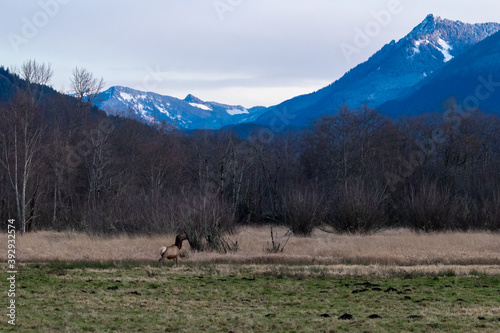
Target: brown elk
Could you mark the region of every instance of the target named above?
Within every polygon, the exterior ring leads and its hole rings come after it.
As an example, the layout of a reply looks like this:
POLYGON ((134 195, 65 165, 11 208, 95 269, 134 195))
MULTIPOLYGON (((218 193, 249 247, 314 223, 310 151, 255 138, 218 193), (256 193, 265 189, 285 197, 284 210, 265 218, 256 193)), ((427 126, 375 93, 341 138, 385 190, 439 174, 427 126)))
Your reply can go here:
POLYGON ((178 260, 179 250, 181 250, 182 246, 182 242, 187 239, 186 237, 181 235, 177 235, 175 242, 176 243, 170 246, 160 248, 160 253, 161 257, 158 262, 164 262, 165 259, 169 259, 174 260, 176 265, 178 265, 178 260))

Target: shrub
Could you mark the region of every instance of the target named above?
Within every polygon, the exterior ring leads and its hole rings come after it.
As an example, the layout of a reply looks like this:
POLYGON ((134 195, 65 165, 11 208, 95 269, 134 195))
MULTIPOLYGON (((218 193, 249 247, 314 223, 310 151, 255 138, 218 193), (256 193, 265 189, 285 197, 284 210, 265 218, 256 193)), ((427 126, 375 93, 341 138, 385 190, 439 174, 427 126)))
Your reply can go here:
POLYGON ((455 196, 451 204, 453 209, 451 210, 455 214, 455 218, 454 227, 455 227, 461 230, 480 229, 484 229, 484 224, 482 220, 481 213, 480 209, 476 200, 471 197, 467 195, 462 196, 455 196))
POLYGON ((289 225, 294 235, 305 236, 310 235, 314 228, 320 224, 323 216, 324 208, 324 202, 323 198, 316 190, 310 189, 301 189, 297 187, 289 190, 287 192, 283 197, 283 214, 287 225, 289 225))
POLYGON ((224 238, 225 235, 232 232, 235 226, 235 209, 218 196, 211 196, 199 195, 195 196, 186 197, 184 202, 178 209, 180 226, 179 231, 185 233, 188 239, 191 249, 198 251, 213 250, 227 252, 229 244, 224 238))
POLYGON ((440 187, 436 182, 431 182, 425 181, 416 189, 412 187, 409 194, 400 203, 398 211, 402 219, 409 228, 414 230, 427 232, 447 230, 456 228, 455 220, 456 216, 456 202, 453 197, 449 188, 440 187))
POLYGON ((334 196, 326 222, 330 226, 340 233, 368 233, 382 228, 386 226, 388 219, 388 211, 387 207, 388 199, 387 194, 382 190, 370 188, 360 180, 355 180, 350 182, 346 182, 345 186, 339 186, 334 196))
POLYGON ((491 198, 484 201, 483 209, 482 214, 485 226, 486 229, 491 230, 500 230, 500 192, 496 192, 491 198))

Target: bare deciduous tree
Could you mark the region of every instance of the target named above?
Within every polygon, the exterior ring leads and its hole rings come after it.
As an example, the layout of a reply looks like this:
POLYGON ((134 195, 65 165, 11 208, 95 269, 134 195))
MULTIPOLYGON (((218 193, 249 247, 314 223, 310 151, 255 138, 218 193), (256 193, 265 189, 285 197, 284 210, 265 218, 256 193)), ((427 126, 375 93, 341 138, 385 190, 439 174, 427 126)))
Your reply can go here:
POLYGON ((43 93, 43 85, 47 85, 53 74, 50 64, 40 64, 33 60, 27 60, 18 71, 18 77, 24 81, 18 83, 19 89, 10 105, 10 109, 5 118, 7 131, 1 133, 2 154, 0 161, 6 170, 9 181, 14 191, 15 200, 19 224, 21 233, 28 231, 30 225, 35 216, 34 214, 37 192, 36 175, 35 177, 37 163, 36 158, 38 153, 42 148, 40 143, 43 130, 37 112, 43 93))
POLYGON ((71 89, 75 97, 79 100, 80 104, 84 111, 88 111, 91 106, 98 102, 97 97, 104 87, 105 83, 102 77, 99 79, 94 77, 92 73, 85 69, 76 67, 73 71, 73 76, 71 79, 71 89))

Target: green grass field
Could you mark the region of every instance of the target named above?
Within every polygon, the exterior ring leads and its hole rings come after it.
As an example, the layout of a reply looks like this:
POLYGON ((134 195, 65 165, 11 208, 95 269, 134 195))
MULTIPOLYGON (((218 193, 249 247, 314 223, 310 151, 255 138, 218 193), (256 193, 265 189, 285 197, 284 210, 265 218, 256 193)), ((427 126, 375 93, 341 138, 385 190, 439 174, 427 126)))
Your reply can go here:
MULTIPOLYGON (((17 274, 16 298, 17 327, 8 326, 6 315, 2 315, 0 331, 13 332, 293 332, 442 332, 500 332, 500 277, 477 274, 457 277, 452 270, 430 275, 417 272, 404 274, 395 272, 382 277, 371 275, 330 275, 326 266, 272 266, 264 271, 257 265, 183 263, 179 268, 162 267, 152 262, 148 264, 134 263, 51 262, 45 263, 22 264, 17 274), (345 314, 351 315, 353 319, 339 319, 345 314)), ((8 274, 1 274, 2 281, 6 280, 8 274)), ((1 307, 6 314, 6 301, 1 307)))

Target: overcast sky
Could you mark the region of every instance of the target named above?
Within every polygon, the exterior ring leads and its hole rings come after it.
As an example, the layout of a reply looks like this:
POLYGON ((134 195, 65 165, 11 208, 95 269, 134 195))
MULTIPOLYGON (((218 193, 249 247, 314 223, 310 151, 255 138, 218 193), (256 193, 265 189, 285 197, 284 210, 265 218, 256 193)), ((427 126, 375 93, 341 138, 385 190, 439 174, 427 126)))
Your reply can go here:
POLYGON ((104 78, 107 87, 117 85, 183 98, 190 93, 204 100, 241 105, 248 107, 258 105, 271 106, 297 95, 315 91, 335 81, 351 68, 366 60, 385 44, 403 37, 431 13, 442 17, 471 23, 500 22, 500 2, 496 0, 477 0, 473 2, 458 0, 217 0, 2 0, 0 5, 1 57, 0 66, 18 66, 28 59, 51 63, 54 73, 51 84, 56 90, 68 92, 70 85, 70 77, 74 67, 86 68, 96 76, 104 78), (368 34, 360 38, 360 31, 364 31, 368 34))

